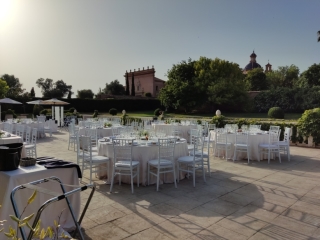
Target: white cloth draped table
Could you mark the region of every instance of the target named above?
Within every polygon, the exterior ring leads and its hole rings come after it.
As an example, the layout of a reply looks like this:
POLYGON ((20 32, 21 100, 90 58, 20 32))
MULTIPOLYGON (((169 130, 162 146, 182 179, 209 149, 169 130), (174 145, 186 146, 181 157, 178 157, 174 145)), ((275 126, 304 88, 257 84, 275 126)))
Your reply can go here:
MULTIPOLYGON (((0 202, 3 206, 0 210, 0 220, 8 220, 5 224, 5 230, 7 230, 10 225, 15 228, 16 224, 10 219, 9 215, 15 215, 11 202, 10 197, 11 192, 16 186, 49 177, 54 176, 59 177, 63 184, 75 185, 79 185, 78 173, 76 168, 66 168, 46 169, 45 167, 36 164, 35 166, 25 167, 20 167, 16 170, 10 171, 0 171, 0 180, 1 184, 0 193, 0 202)), ((76 229, 74 223, 66 202, 65 200, 62 200, 49 205, 43 212, 40 218, 43 227, 52 226, 54 219, 58 221, 58 217, 61 213, 63 211, 60 221, 61 226, 66 230, 76 229)), ((33 213, 36 214, 41 205, 53 196, 43 194, 38 192, 34 202, 27 207, 24 217, 28 216, 33 213)), ((15 195, 15 200, 21 215, 23 209, 26 205, 28 199, 34 191, 26 188, 22 190, 18 190, 15 195)), ((69 199, 77 219, 80 214, 80 193, 76 193, 68 197, 69 199)), ((38 185, 56 192, 62 193, 60 185, 58 183, 49 182, 38 185)), ((65 186, 66 191, 74 190, 71 187, 65 186)), ((34 218, 31 221, 32 224, 34 218)))
MULTIPOLYGON (((112 132, 112 128, 98 128, 97 131, 98 138, 109 137, 113 135, 112 132)), ((85 135, 86 129, 87 128, 80 128, 79 131, 78 135, 81 136, 81 135, 85 135)))
MULTIPOLYGON (((250 147, 250 160, 258 160, 259 152, 259 144, 264 143, 268 143, 269 139, 269 135, 264 133, 260 133, 262 134, 249 134, 248 141, 248 143, 250 147)), ((228 152, 228 158, 233 158, 234 154, 235 134, 233 133, 228 133, 227 140, 229 142, 232 144, 232 150, 228 152)), ((237 152, 237 160, 247 158, 247 154, 243 152, 237 152)), ((210 131, 211 135, 211 140, 214 140, 216 132, 214 131, 210 131)), ((220 156, 224 156, 225 155, 225 151, 220 151, 220 156)))
MULTIPOLYGON (((32 128, 38 128, 38 123, 36 122, 32 122, 34 123, 21 123, 21 124, 25 125, 24 133, 26 131, 26 127, 28 126, 32 128)), ((52 132, 56 132, 58 131, 57 124, 56 125, 54 121, 52 122, 51 123, 50 127, 52 131, 52 132)), ((20 123, 13 123, 12 122, 13 126, 13 129, 14 133, 16 129, 16 125, 20 123)), ((0 129, 3 129, 4 124, 2 123, 0 123, 0 129)))
MULTIPOLYGON (((149 160, 158 159, 158 151, 159 147, 156 145, 147 146, 149 145, 139 145, 137 146, 133 146, 133 160, 140 162, 140 182, 143 186, 147 184, 147 165, 149 160)), ((113 167, 113 145, 109 143, 105 142, 98 142, 98 151, 99 155, 108 156, 111 160, 107 172, 101 170, 98 174, 98 176, 101 180, 107 178, 107 183, 110 184, 112 175, 113 167)), ((185 141, 183 142, 176 143, 174 155, 175 161, 182 156, 188 156, 188 151, 187 144, 185 141)), ((173 183, 173 173, 166 173, 164 179, 162 174, 160 177, 160 183, 173 183)), ((121 176, 121 182, 130 184, 131 181, 130 176, 121 176)), ((151 175, 150 178, 150 184, 156 183, 156 177, 151 175)), ((181 174, 180 177, 176 167, 176 174, 179 179, 183 179, 185 175, 181 174)), ((115 183, 119 181, 117 177, 115 179, 115 183)), ((136 184, 136 179, 134 179, 134 180, 136 184)))
POLYGON ((172 129, 175 128, 175 130, 179 131, 181 137, 187 140, 188 143, 190 140, 190 130, 192 129, 196 129, 197 127, 197 125, 181 125, 163 124, 152 124, 152 125, 155 130, 155 132, 160 131, 165 133, 168 135, 173 135, 172 129))

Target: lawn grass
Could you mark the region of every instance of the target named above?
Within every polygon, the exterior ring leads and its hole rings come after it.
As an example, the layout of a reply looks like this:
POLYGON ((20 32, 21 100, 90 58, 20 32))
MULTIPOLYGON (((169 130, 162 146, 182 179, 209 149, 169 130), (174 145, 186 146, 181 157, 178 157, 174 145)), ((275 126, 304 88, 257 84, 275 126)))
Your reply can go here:
MULTIPOLYGON (((267 113, 229 113, 225 112, 227 113, 222 113, 225 117, 230 118, 243 118, 264 119, 268 119, 267 113)), ((166 113, 165 116, 167 118, 211 118, 215 115, 213 113, 201 114, 192 114, 170 113, 166 113)), ((138 111, 136 112, 127 112, 130 118, 131 117, 141 118, 142 117, 153 117, 155 112, 151 111, 138 111)), ((285 115, 285 119, 290 120, 296 120, 300 118, 302 114, 296 113, 286 113, 285 115)), ((100 113, 99 117, 106 116, 106 117, 111 115, 108 113, 100 113)), ((121 113, 117 114, 120 115, 121 113)))

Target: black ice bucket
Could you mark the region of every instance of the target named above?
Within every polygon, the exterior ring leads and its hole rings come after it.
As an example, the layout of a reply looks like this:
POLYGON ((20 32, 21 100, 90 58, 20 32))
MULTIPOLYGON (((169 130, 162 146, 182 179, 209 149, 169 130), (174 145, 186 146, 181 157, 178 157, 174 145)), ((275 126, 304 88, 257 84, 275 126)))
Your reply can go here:
POLYGON ((13 143, 11 144, 6 144, 0 145, 0 167, 0 171, 9 171, 17 169, 19 166, 20 161, 21 157, 21 153, 23 145, 22 143, 13 143), (6 149, 2 149, 1 147, 9 147, 6 149))

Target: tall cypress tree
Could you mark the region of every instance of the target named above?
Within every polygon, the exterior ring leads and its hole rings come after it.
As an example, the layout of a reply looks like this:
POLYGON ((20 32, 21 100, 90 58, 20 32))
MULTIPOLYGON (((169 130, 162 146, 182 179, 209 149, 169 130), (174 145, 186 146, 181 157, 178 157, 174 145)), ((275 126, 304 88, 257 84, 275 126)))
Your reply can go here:
POLYGON ((134 78, 134 72, 132 72, 132 78, 131 91, 131 96, 135 96, 135 91, 134 78))
POLYGON ((33 97, 35 97, 35 94, 34 87, 32 87, 30 92, 30 96, 33 97))
POLYGON ((129 82, 128 76, 128 72, 126 70, 126 90, 125 94, 128 95, 130 95, 129 82))

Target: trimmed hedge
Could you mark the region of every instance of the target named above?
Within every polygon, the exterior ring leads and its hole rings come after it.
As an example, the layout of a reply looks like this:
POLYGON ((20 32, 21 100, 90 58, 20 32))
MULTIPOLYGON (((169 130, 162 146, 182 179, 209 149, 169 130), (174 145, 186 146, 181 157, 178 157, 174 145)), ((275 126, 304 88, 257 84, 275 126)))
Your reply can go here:
POLYGON ((279 107, 274 107, 270 108, 268 112, 268 116, 269 118, 280 119, 284 119, 284 114, 283 110, 279 107))
POLYGON ((117 115, 117 109, 113 108, 112 108, 109 110, 109 114, 113 116, 117 115))

